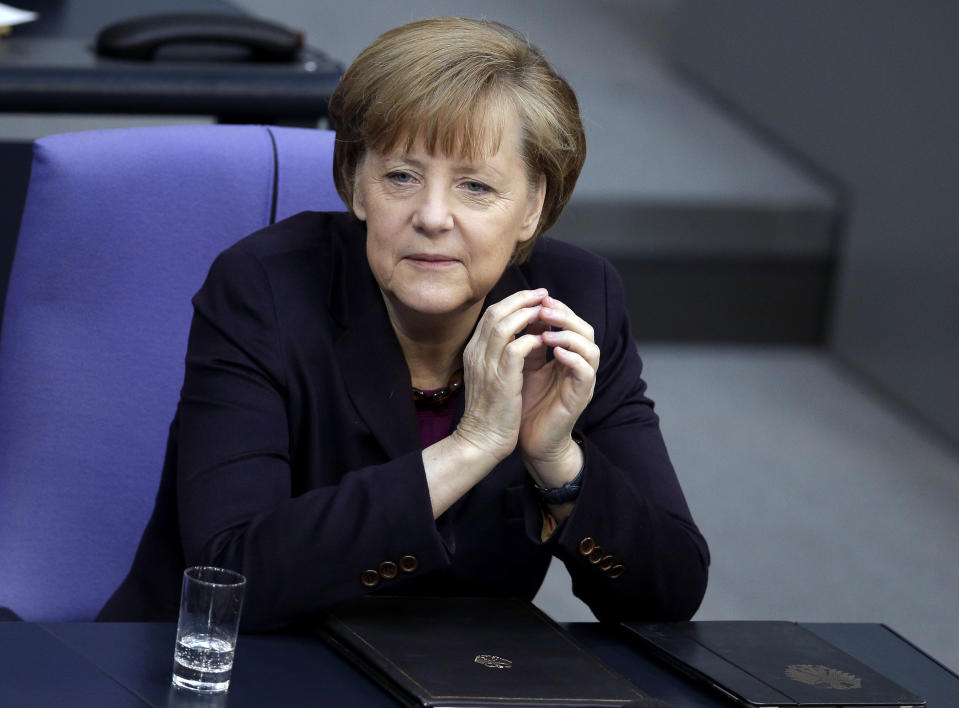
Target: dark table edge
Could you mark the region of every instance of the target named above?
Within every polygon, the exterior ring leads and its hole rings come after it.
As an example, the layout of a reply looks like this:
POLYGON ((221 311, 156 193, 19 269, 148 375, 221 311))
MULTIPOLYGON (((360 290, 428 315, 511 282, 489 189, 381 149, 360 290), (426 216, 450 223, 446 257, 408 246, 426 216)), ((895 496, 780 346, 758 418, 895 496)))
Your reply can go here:
MULTIPOLYGON (((145 705, 154 705, 151 701, 146 697, 126 684, 110 671, 78 649, 67 639, 61 636, 55 631, 56 625, 72 623, 46 622, 31 623, 39 627, 57 641, 62 644, 88 664, 117 684, 145 705)), ((816 622, 800 622, 814 633, 816 625, 839 627, 845 625, 871 625, 880 627, 940 669, 944 671, 947 675, 959 680, 958 674, 898 632, 884 623, 816 622)), ((575 637, 575 625, 586 625, 599 627, 608 638, 615 641, 623 641, 616 631, 617 626, 594 622, 569 622, 560 624, 567 629, 572 629, 575 637)), ((585 645, 589 643, 580 642, 585 645)))
POLYGON ((931 655, 894 629, 884 623, 879 623, 879 625, 905 643, 913 649, 924 656, 924 657, 955 678, 959 681, 959 675, 953 670, 931 655))

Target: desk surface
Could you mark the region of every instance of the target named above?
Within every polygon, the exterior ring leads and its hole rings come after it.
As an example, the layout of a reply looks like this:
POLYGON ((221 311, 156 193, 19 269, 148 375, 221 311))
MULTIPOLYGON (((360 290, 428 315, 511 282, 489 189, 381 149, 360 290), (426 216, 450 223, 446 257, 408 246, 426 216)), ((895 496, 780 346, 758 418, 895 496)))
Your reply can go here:
POLYGON ((99 58, 92 49, 98 30, 120 19, 155 13, 187 10, 238 14, 242 11, 224 2, 208 0, 186 3, 168 0, 146 6, 133 0, 86 0, 82 3, 26 2, 27 9, 37 9, 40 20, 17 29, 12 36, 0 40, 0 112, 104 113, 210 115, 227 122, 315 122, 326 114, 329 97, 342 74, 342 66, 316 50, 305 48, 295 62, 194 61, 172 60, 145 61, 99 58))
POLYGON ((148 4, 134 0, 16 0, 8 3, 18 8, 36 12, 39 18, 35 21, 15 27, 14 36, 53 37, 93 37, 100 28, 107 24, 139 15, 156 12, 210 12, 244 14, 242 10, 226 0, 157 0, 148 4))
MULTIPOLYGON (((39 624, 0 621, 0 705, 61 706, 215 706, 295 706, 315 704, 369 706, 392 706, 394 701, 314 637, 291 635, 242 635, 239 639, 230 693, 224 696, 200 696, 170 687, 175 625, 151 623, 73 623, 39 624)), ((889 629, 880 624, 806 624, 812 630, 910 690, 927 698, 929 708, 959 707, 959 678, 889 629)), ((685 681, 682 677, 644 654, 616 629, 590 622, 567 625, 574 636, 594 653, 649 694, 686 708, 728 706, 718 697, 685 681)))
POLYGON ((97 57, 91 48, 91 39, 11 37, 0 42, 0 111, 13 112, 100 113, 212 115, 223 121, 268 122, 317 119, 326 115, 329 98, 338 82, 343 68, 319 52, 305 48, 296 62, 247 63, 236 61, 213 62, 120 60, 97 57))

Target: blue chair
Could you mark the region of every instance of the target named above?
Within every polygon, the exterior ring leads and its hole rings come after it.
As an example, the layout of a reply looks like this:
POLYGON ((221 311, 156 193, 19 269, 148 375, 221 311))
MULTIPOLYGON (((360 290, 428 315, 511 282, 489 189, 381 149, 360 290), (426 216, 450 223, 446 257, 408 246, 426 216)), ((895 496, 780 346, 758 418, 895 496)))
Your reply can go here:
POLYGON ((36 141, 29 189, 7 295, 0 344, 0 603, 30 621, 90 621, 125 576, 153 505, 158 486, 168 428, 178 399, 192 309, 190 302, 217 253, 249 233, 301 210, 345 210, 332 182, 332 132, 259 126, 191 126, 94 131, 52 136, 36 141))

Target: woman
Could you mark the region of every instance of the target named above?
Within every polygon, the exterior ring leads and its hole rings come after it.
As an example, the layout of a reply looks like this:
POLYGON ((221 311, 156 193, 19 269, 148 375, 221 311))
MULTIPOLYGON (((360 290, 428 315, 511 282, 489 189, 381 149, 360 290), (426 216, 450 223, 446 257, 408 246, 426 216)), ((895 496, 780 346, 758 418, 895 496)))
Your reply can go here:
POLYGON ((335 181, 351 214, 303 213, 248 237, 220 255, 195 298, 184 385, 171 433, 158 502, 129 576, 101 613, 101 619, 174 619, 182 566, 202 563, 235 568, 248 576, 245 627, 265 629, 286 625, 327 605, 366 593, 534 596, 555 554, 572 574, 574 591, 602 619, 682 619, 693 615, 705 590, 709 552, 690 515, 665 450, 643 383, 618 278, 607 262, 568 245, 539 237, 564 209, 585 158, 585 140, 573 91, 518 33, 495 22, 443 18, 413 23, 383 34, 351 65, 331 99, 335 181))

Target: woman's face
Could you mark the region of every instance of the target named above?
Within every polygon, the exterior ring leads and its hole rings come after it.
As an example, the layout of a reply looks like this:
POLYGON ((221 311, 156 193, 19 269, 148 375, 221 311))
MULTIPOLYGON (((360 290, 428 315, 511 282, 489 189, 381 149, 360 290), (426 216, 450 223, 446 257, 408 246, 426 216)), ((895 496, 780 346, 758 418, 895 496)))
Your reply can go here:
POLYGON ((544 203, 545 178, 536 189, 531 189, 520 151, 519 121, 513 116, 495 154, 472 162, 462 157, 429 154, 419 141, 410 152, 379 153, 369 150, 358 170, 353 201, 354 214, 367 223, 367 258, 393 316, 467 313, 480 306, 505 269, 517 244, 532 238, 544 203))

